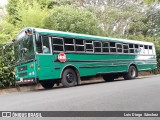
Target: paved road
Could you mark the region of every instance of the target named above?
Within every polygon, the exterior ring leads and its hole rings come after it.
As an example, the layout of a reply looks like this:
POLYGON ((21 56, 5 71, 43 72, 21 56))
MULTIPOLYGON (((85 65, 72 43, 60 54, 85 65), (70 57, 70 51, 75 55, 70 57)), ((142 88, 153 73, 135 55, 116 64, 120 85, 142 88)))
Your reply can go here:
POLYGON ((83 85, 70 88, 61 88, 63 87, 55 88, 48 90, 40 89, 27 92, 22 92, 0 95, 0 111, 84 111, 139 111, 160 111, 160 75, 156 75, 158 76, 152 76, 145 78, 140 78, 133 80, 119 80, 112 82, 107 83, 103 82, 88 84, 83 85))

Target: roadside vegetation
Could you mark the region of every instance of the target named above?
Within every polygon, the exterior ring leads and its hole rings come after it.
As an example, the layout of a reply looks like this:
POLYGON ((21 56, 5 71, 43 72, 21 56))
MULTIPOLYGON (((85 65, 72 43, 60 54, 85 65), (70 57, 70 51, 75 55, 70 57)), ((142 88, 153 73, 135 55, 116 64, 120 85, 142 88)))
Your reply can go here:
POLYGON ((25 27, 35 27, 65 31, 87 34, 105 36, 136 40, 149 41, 155 43, 156 47, 158 66, 157 70, 151 71, 155 74, 160 73, 160 5, 159 0, 155 1, 156 0, 113 0, 100 0, 102 1, 94 0, 8 0, 8 3, 4 9, 4 6, 0 7, 0 88, 5 87, 14 86, 14 58, 13 53, 14 55, 13 47, 11 43, 12 40, 21 29, 25 27))

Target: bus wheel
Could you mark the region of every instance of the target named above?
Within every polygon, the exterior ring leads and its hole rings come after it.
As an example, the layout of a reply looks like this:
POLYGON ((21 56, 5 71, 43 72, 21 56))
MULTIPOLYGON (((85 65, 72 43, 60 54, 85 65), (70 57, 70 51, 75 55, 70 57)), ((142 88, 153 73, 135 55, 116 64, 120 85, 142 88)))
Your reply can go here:
POLYGON ((77 83, 77 78, 78 80, 76 73, 72 70, 74 69, 68 68, 64 70, 62 76, 61 82, 64 87, 72 87, 76 85, 77 83))
POLYGON ((123 75, 123 76, 125 80, 135 79, 137 76, 137 70, 135 66, 130 66, 128 72, 123 75))
POLYGON ((53 87, 55 83, 53 81, 47 80, 46 81, 42 81, 41 83, 42 87, 46 89, 50 89, 53 88, 53 87))
POLYGON ((110 82, 114 81, 114 77, 111 75, 104 75, 102 76, 103 78, 106 82, 110 82))

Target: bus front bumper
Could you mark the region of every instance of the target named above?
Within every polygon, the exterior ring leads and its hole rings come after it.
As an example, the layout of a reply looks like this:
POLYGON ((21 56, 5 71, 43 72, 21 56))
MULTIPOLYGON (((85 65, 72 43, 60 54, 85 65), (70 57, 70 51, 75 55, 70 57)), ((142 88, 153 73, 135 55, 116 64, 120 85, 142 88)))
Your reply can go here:
POLYGON ((38 83, 38 79, 36 78, 29 78, 25 79, 21 78, 20 80, 16 80, 16 85, 26 85, 37 84, 38 83))

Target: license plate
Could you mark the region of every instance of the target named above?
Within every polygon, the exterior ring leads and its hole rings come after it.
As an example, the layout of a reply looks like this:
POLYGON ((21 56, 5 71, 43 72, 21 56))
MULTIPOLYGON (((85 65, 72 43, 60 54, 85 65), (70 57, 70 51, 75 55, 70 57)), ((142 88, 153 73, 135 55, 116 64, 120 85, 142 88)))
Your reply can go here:
POLYGON ((23 81, 23 78, 20 78, 20 81, 23 81))

